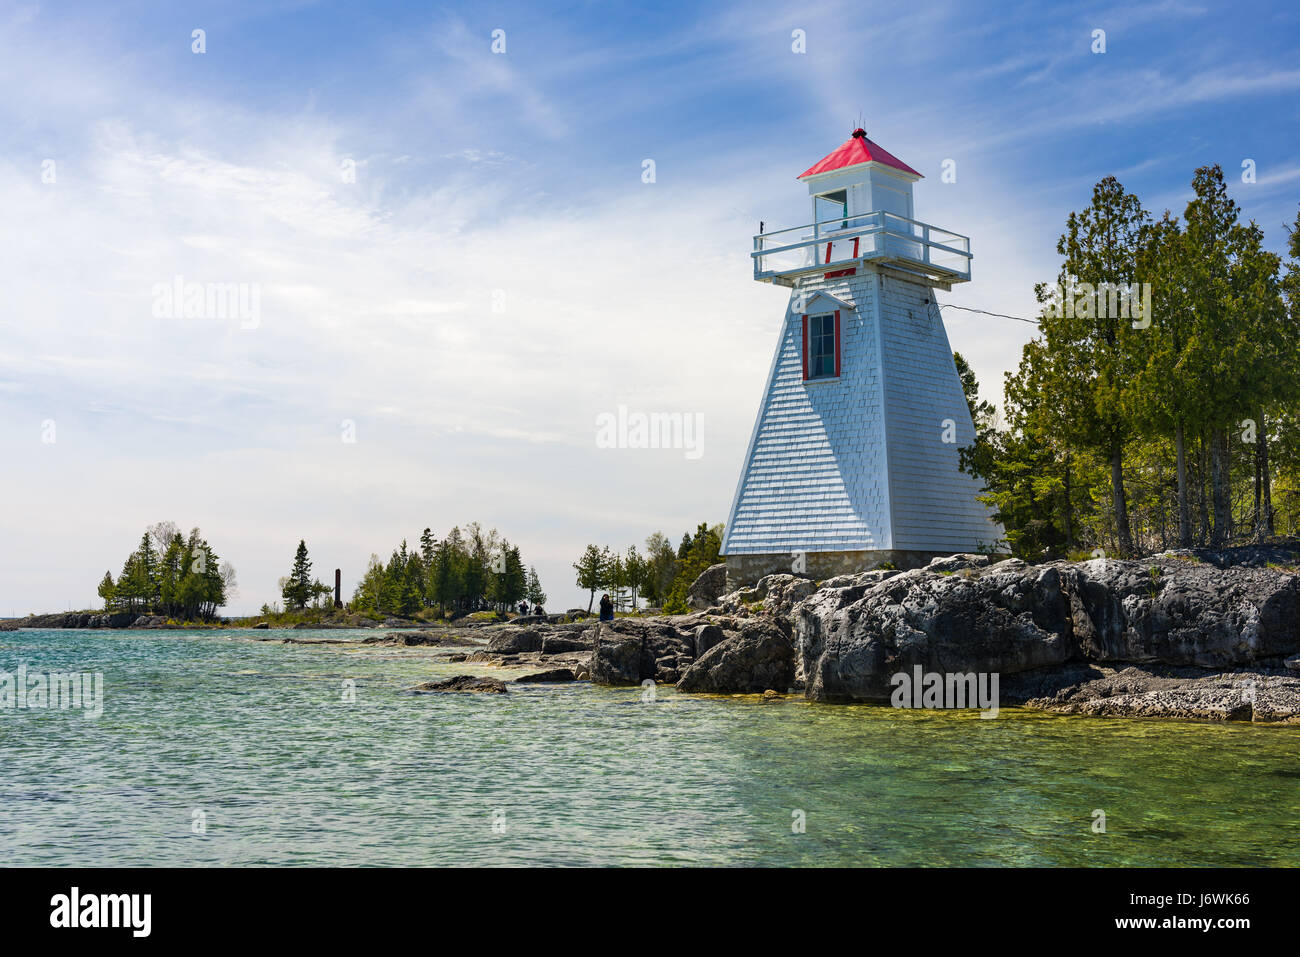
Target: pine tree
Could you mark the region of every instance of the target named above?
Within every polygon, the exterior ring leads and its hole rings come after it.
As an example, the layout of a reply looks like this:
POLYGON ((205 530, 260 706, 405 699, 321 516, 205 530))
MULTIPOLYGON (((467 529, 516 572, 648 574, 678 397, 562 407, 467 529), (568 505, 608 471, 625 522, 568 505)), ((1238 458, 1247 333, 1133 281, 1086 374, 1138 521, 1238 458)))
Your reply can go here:
POLYGON ((684 535, 683 542, 678 554, 682 559, 676 575, 665 598, 663 609, 666 614, 684 614, 690 610, 687 600, 690 587, 700 575, 711 566, 717 563, 721 545, 722 525, 709 527, 706 523, 700 523, 694 536, 684 535))
POLYGON ((640 592, 645 583, 647 568, 646 563, 638 551, 635 545, 631 545, 623 557, 623 564, 625 581, 630 593, 631 609, 636 612, 640 592))
POLYGON ((547 596, 543 589, 534 566, 529 566, 527 574, 526 587, 526 597, 530 604, 536 607, 544 607, 547 600, 547 596))
POLYGON ((300 540, 291 571, 285 582, 281 593, 287 609, 303 609, 311 598, 312 590, 311 563, 304 540, 300 540))
POLYGON ((105 612, 112 611, 115 607, 115 587, 112 576, 110 571, 106 571, 104 576, 97 590, 98 595, 103 599, 105 612))
POLYGON ((419 553, 413 552, 407 555, 403 570, 399 594, 398 609, 399 613, 404 616, 414 615, 423 605, 422 586, 425 577, 423 565, 419 553))
POLYGON ((1124 446, 1134 433, 1131 386, 1146 330, 1133 328, 1131 315, 1124 315, 1108 291, 1138 282, 1137 269, 1140 249, 1150 217, 1135 196, 1126 192, 1114 177, 1106 177, 1094 187, 1092 205, 1084 211, 1070 213, 1056 250, 1064 257, 1055 291, 1043 283, 1035 288, 1040 302, 1046 306, 1040 321, 1047 362, 1042 379, 1056 413, 1055 429, 1074 447, 1088 449, 1105 457, 1110 469, 1117 546, 1120 555, 1130 556, 1134 551, 1124 479, 1124 446))
POLYGON ((421 605, 428 606, 434 604, 434 568, 437 558, 438 541, 427 526, 421 534, 420 552, 423 569, 423 577, 421 583, 421 605))

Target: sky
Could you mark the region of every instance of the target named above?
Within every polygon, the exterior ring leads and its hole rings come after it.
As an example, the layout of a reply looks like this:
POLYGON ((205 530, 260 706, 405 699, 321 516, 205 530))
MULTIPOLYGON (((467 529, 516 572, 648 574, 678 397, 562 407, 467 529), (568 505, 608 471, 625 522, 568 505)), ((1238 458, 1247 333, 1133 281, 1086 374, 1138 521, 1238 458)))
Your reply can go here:
MULTIPOLYGON (((1069 211, 1087 206, 1094 182, 1113 174, 1153 212, 1183 212, 1195 167, 1222 164, 1234 198, 1280 252, 1300 198, 1300 9, 1291 3, 946 3, 359 3, 0 3, 0 489, 0 616, 97 607, 97 582, 120 565, 150 523, 198 526, 240 582, 226 613, 249 613, 274 599, 302 538, 323 581, 340 567, 347 597, 371 555, 475 520, 504 534, 540 573, 550 611, 586 604, 570 566, 587 542, 625 547, 726 519, 789 292, 753 281, 749 251, 760 219, 771 229, 809 222, 808 190, 794 178, 863 125, 872 139, 925 175, 915 188, 916 218, 971 237, 973 279, 939 301, 1023 317, 1035 315, 1034 284, 1057 276, 1055 245, 1069 211), (702 424, 695 449, 608 448, 598 442, 597 422, 619 410, 683 414, 702 424), (247 311, 236 317, 192 317, 165 300, 176 280, 242 291, 247 311)), ((945 308, 948 334, 994 402, 1034 328, 1029 324, 945 308)))

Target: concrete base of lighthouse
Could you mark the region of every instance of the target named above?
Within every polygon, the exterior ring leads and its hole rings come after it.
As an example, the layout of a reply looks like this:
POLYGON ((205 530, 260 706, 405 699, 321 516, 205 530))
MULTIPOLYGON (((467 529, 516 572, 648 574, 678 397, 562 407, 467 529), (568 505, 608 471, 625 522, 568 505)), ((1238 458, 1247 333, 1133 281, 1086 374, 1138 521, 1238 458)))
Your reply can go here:
POLYGON ((896 550, 862 550, 858 551, 832 551, 803 553, 800 561, 791 553, 725 555, 727 590, 751 586, 764 576, 775 574, 794 574, 820 582, 840 575, 853 574, 887 565, 900 570, 905 570, 924 567, 934 558, 953 554, 948 552, 896 550), (803 567, 796 571, 796 561, 803 567))

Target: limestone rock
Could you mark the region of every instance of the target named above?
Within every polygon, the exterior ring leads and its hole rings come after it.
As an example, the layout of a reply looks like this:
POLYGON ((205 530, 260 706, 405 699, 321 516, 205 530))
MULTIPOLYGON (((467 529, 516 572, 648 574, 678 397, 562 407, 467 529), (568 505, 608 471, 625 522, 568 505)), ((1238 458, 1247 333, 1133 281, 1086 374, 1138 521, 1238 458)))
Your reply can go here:
POLYGON ((495 694, 503 694, 507 693, 506 685, 497 679, 464 675, 459 675, 440 681, 425 682, 417 686, 416 690, 426 692, 471 692, 495 694))
POLYGON ((762 621, 747 622, 739 632, 709 649, 685 670, 677 682, 677 690, 689 692, 732 693, 761 693, 769 689, 787 689, 794 679, 794 649, 789 638, 774 624, 762 621))
POLYGON ((514 679, 514 683, 556 683, 571 682, 577 680, 577 676, 572 669, 560 668, 527 675, 514 679))
POLYGON ((724 562, 710 567, 700 574, 688 590, 688 603, 691 608, 699 610, 705 610, 716 604, 725 590, 726 584, 726 566, 724 562))
POLYGON ((995 672, 1006 675, 1065 666, 1068 662, 1143 663, 1210 668, 1242 666, 1295 653, 1300 647, 1300 577, 1271 569, 1216 566, 1176 560, 1120 561, 1100 559, 1078 564, 1060 562, 1031 566, 1014 559, 986 565, 967 564, 951 574, 940 564, 879 579, 864 576, 823 588, 794 608, 793 625, 810 699, 887 701, 891 675, 918 665, 931 672, 995 672))
POLYGON ((598 630, 594 630, 595 648, 592 655, 591 674, 594 682, 608 684, 637 684, 646 679, 668 682, 668 678, 660 670, 675 670, 679 659, 694 660, 694 631, 702 623, 700 615, 650 619, 628 618, 602 623, 598 630))
POLYGON ((501 654, 515 654, 542 650, 543 636, 539 630, 529 627, 510 627, 501 630, 492 636, 487 645, 487 652, 501 654))

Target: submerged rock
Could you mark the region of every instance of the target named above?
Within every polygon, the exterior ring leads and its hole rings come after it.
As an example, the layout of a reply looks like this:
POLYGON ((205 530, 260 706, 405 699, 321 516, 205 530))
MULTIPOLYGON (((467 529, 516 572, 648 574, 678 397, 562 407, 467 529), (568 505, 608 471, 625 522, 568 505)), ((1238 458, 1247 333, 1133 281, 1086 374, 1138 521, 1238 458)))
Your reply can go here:
POLYGON ((571 682, 577 680, 577 676, 572 669, 560 668, 527 675, 514 679, 514 683, 556 683, 571 682))
POLYGON ((1196 668, 1147 668, 1131 666, 1120 670, 1100 669, 1092 679, 1062 689, 1053 694, 1027 701, 1029 707, 1055 712, 1105 716, 1178 718, 1215 721, 1248 721, 1285 724, 1300 723, 1300 677, 1249 671, 1222 672, 1207 674, 1196 668))
POLYGON ((438 681, 425 682, 417 686, 415 690, 426 692, 474 692, 496 694, 503 694, 508 692, 505 684, 499 680, 492 678, 461 675, 438 681))
POLYGON ((455 633, 443 634, 427 631, 400 631, 400 632, 370 636, 363 640, 363 644, 374 644, 398 646, 462 646, 476 644, 477 642, 455 633))

